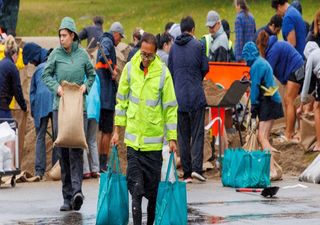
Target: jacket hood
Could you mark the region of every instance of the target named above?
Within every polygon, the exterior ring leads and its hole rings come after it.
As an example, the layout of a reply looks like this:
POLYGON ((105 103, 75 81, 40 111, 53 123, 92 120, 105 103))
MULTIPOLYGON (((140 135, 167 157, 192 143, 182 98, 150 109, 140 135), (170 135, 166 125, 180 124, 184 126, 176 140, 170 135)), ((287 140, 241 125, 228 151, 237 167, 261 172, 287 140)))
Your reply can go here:
POLYGON ((278 41, 277 36, 273 35, 269 37, 267 48, 266 47, 266 52, 268 52, 277 41, 278 41))
MULTIPOLYGON (((138 50, 131 59, 132 65, 139 66, 139 68, 142 61, 141 56, 141 52, 142 51, 138 50)), ((148 67, 150 70, 150 68, 154 68, 154 65, 161 65, 163 64, 158 54, 156 54, 155 57, 156 58, 152 61, 148 67)), ((161 68, 161 66, 160 66, 157 68, 161 68)))
POLYGON ((176 44, 181 46, 186 44, 193 39, 193 36, 187 33, 184 33, 180 35, 175 39, 175 42, 176 44))
POLYGON ((307 42, 307 43, 304 50, 304 55, 307 60, 308 58, 313 51, 317 49, 319 49, 319 47, 317 43, 313 41, 311 41, 307 42))
POLYGON ((259 53, 255 43, 251 41, 245 44, 242 53, 242 58, 246 61, 248 66, 251 66, 254 62, 259 56, 259 53))
POLYGON ((31 42, 26 44, 23 49, 23 63, 26 65, 31 62, 36 62, 34 63, 40 64, 47 60, 46 59, 48 52, 47 50, 42 48, 38 45, 35 43, 31 42))
POLYGON ((108 32, 104 32, 100 39, 101 40, 106 37, 112 40, 114 47, 115 45, 115 41, 113 37, 112 33, 108 32))
POLYGON ((69 17, 64 17, 61 22, 59 29, 59 31, 63 29, 67 29, 71 31, 77 35, 78 37, 78 33, 77 32, 75 23, 73 19, 69 17))
POLYGON ((168 32, 169 32, 169 33, 174 39, 175 40, 180 34, 181 36, 181 31, 180 24, 173 24, 168 32))

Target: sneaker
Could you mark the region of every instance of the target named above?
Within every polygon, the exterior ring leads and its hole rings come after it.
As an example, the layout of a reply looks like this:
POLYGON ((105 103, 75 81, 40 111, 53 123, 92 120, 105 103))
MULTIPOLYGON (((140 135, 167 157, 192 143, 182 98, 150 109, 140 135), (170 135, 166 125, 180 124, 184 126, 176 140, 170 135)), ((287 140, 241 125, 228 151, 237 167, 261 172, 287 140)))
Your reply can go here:
POLYGON ((192 172, 191 176, 193 177, 191 178, 194 178, 200 181, 205 182, 207 180, 206 177, 203 176, 202 173, 192 172))
POLYGON ((83 203, 83 197, 82 193, 78 192, 79 193, 76 193, 72 199, 71 203, 72 209, 77 211, 80 210, 81 207, 83 203))
POLYGON ((65 201, 63 205, 60 207, 60 211, 71 211, 72 209, 71 204, 70 206, 70 202, 65 201))
POLYGON ((183 181, 188 184, 188 183, 192 183, 192 178, 190 177, 186 177, 188 178, 184 178, 183 181))

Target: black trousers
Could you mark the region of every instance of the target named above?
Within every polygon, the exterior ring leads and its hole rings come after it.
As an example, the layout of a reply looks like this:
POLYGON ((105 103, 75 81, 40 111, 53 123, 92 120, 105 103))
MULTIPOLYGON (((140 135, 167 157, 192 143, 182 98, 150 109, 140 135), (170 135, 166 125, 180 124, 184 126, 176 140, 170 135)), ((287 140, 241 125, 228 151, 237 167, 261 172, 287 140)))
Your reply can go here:
MULTIPOLYGON (((70 202, 73 196, 78 192, 82 193, 83 168, 83 149, 73 148, 65 148, 57 147, 56 149, 59 161, 61 167, 61 171, 62 191, 64 202, 70 202)), ((53 111, 53 117, 54 133, 58 135, 58 111, 53 111)), ((86 119, 86 115, 84 115, 84 123, 86 119)))
POLYGON ((178 112, 178 142, 180 150, 181 162, 184 173, 184 178, 190 177, 192 172, 202 173, 203 159, 204 137, 204 127, 205 111, 205 107, 193 112, 178 112))
POLYGON ((128 158, 127 177, 128 187, 129 191, 132 196, 132 209, 133 219, 134 225, 142 225, 142 212, 141 208, 142 198, 144 197, 148 199, 147 214, 147 225, 153 225, 155 217, 156 202, 158 187, 161 177, 162 155, 162 151, 149 151, 147 152, 137 151, 130 147, 127 147, 127 160, 128 158))

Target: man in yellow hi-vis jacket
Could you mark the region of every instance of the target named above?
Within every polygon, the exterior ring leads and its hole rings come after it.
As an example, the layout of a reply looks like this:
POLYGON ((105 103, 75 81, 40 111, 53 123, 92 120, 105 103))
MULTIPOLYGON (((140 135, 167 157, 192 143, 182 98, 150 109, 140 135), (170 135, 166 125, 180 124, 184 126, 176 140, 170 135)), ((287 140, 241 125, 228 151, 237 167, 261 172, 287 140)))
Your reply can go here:
POLYGON ((177 129, 177 103, 172 78, 168 69, 156 54, 156 39, 153 34, 145 33, 141 40, 141 48, 126 65, 122 73, 118 89, 115 122, 116 127, 112 141, 113 144, 118 144, 119 136, 119 130, 118 126, 122 126, 126 127, 125 138, 125 142, 127 146, 127 157, 128 161, 127 174, 128 187, 129 191, 132 196, 132 207, 134 225, 142 223, 142 216, 141 207, 142 197, 148 198, 147 219, 147 224, 153 224, 155 216, 156 198, 161 175, 162 157, 162 149, 164 138, 168 140, 171 151, 176 151, 177 129))

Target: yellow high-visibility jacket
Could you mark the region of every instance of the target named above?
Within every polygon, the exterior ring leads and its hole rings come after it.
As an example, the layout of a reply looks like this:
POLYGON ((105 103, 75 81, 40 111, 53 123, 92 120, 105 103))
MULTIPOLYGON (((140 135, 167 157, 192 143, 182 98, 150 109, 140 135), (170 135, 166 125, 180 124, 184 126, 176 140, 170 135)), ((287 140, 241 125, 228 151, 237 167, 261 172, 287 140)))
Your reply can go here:
MULTIPOLYGON (((18 58, 16 64, 18 70, 19 70, 23 69, 25 65, 24 66, 23 59, 23 52, 22 48, 19 48, 18 58)), ((5 46, 1 44, 0 45, 0 60, 2 60, 5 56, 4 52, 5 48, 5 46)))
POLYGON ((125 139, 126 145, 131 147, 136 150, 145 151, 151 151, 162 150, 162 148, 165 132, 167 140, 177 140, 177 103, 172 78, 168 69, 157 55, 155 59, 149 66, 147 76, 140 68, 141 58, 139 50, 126 65, 121 76, 118 89, 115 122, 115 126, 126 126, 125 139))

